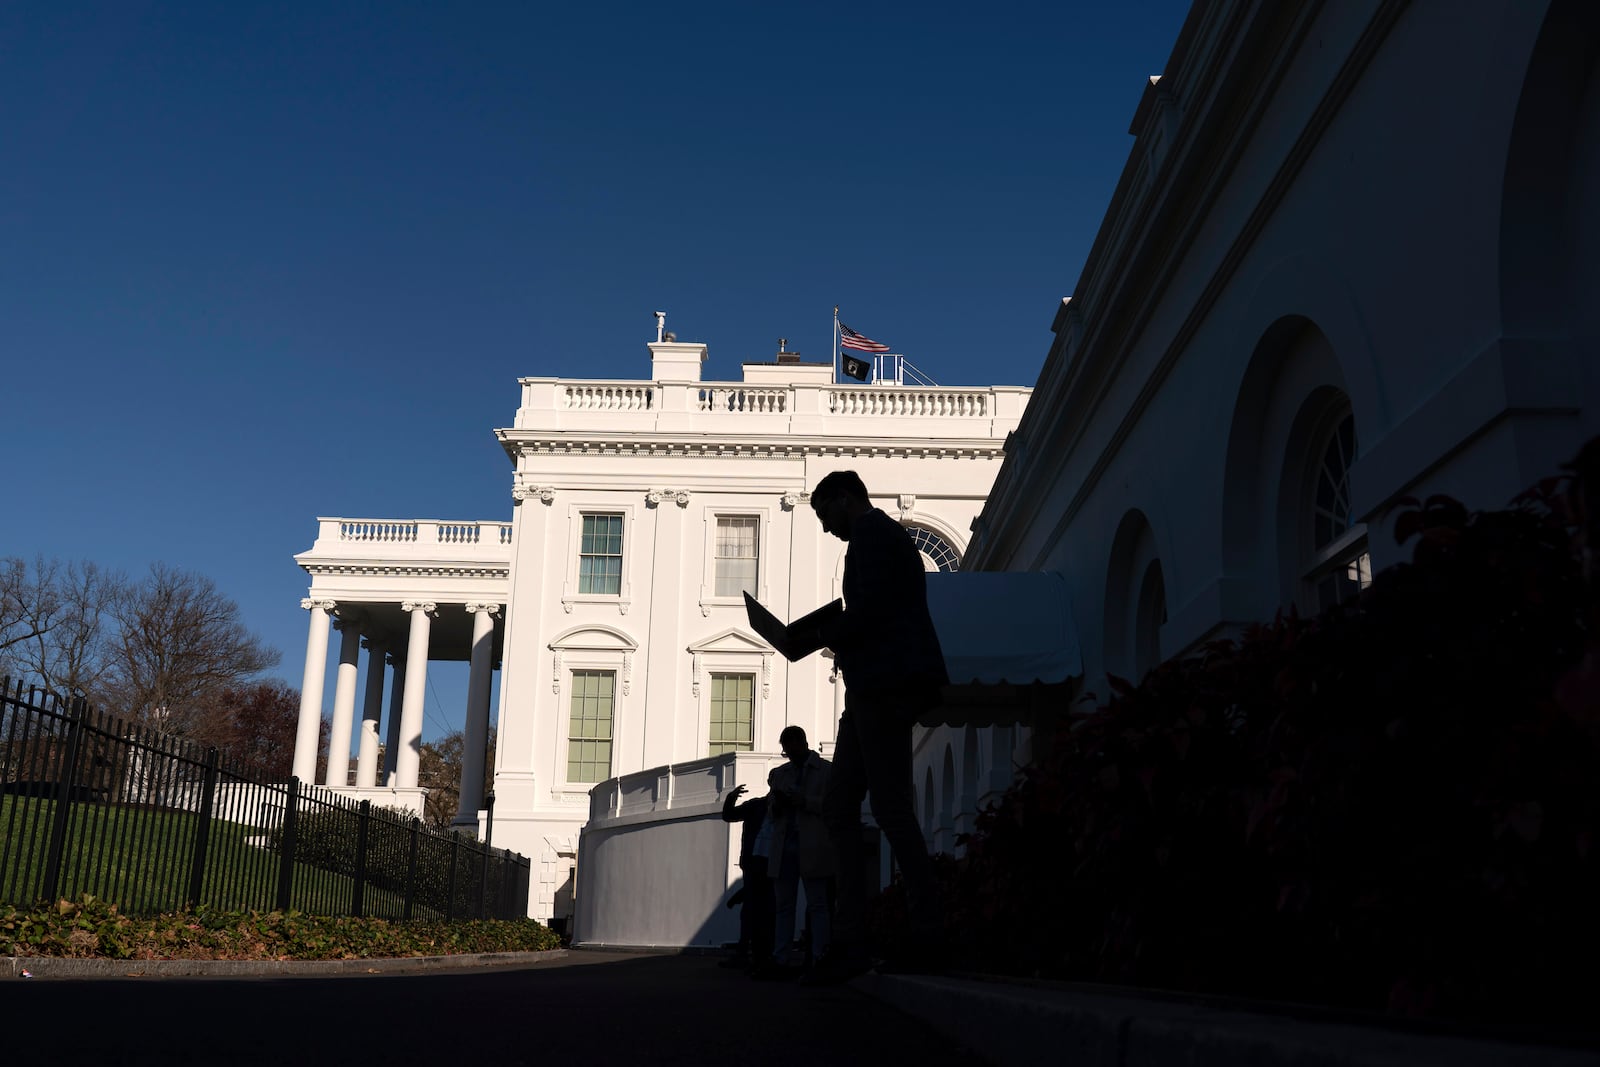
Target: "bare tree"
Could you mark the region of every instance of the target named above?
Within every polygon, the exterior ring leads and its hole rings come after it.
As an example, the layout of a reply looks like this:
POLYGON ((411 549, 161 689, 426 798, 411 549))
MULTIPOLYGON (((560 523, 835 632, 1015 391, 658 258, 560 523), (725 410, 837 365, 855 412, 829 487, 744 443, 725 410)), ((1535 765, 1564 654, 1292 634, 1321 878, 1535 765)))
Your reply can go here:
POLYGON ((187 737, 200 733, 226 690, 247 681, 278 664, 281 656, 242 625, 237 604, 223 595, 208 577, 157 563, 142 581, 122 585, 110 609, 118 629, 111 650, 106 698, 109 709, 131 720, 149 723, 169 733, 187 737))
MULTIPOLYGON (((418 782, 428 789, 425 805, 425 822, 438 830, 448 830, 458 811, 465 745, 463 731, 457 730, 444 735, 433 742, 425 742, 421 745, 418 782)), ((484 761, 484 776, 481 795, 486 796, 493 786, 492 757, 484 761)), ((491 754, 495 751, 495 727, 491 725, 487 733, 486 751, 491 754)))
POLYGON ((36 564, 37 586, 47 594, 49 624, 26 642, 19 657, 21 667, 39 680, 41 685, 63 699, 80 698, 102 704, 111 665, 108 625, 111 610, 126 583, 119 573, 104 571, 92 562, 76 562, 63 565, 53 560, 48 563, 41 561, 36 564))
POLYGON ((40 581, 38 564, 32 569, 19 557, 0 558, 0 675, 20 675, 26 672, 23 646, 47 633, 52 625, 53 596, 48 584, 40 581))

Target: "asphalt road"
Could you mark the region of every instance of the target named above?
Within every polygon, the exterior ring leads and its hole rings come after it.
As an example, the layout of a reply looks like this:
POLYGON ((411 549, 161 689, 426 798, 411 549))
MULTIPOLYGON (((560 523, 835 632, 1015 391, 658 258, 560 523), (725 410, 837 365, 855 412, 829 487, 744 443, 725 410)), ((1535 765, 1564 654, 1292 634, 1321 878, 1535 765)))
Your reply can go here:
POLYGON ((981 1057, 930 1032, 916 1020, 845 986, 815 989, 784 983, 755 982, 702 956, 646 956, 582 951, 529 966, 430 973, 280 978, 140 978, 8 981, 0 999, 5 1061, 16 1066, 125 1064, 434 1065, 497 1067, 612 1064, 776 1067, 857 1064, 903 1067, 983 1063, 981 1057))

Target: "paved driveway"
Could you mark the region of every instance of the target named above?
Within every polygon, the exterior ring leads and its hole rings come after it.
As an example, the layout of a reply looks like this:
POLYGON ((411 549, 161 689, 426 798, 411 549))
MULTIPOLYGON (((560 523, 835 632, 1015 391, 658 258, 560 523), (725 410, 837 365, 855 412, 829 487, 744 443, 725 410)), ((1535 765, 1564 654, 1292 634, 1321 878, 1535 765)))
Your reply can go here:
POLYGON ((904 1067, 982 1063, 973 1053, 931 1033, 910 1017, 847 987, 819 989, 752 981, 709 957, 627 955, 584 951, 525 967, 324 978, 9 980, 1 996, 6 1063, 24 1067, 87 1064, 294 1064, 588 1067, 597 1064, 683 1064, 698 1067, 827 1067, 836 1063, 904 1067))

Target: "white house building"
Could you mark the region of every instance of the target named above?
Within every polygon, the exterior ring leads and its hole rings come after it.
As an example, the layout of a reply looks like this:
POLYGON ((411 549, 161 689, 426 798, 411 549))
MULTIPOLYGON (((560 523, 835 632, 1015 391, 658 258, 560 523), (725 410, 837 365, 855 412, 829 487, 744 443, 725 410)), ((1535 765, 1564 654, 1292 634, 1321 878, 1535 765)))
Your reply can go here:
MULTIPOLYGON (((832 364, 803 362, 791 353, 744 365, 741 382, 703 382, 706 345, 665 340, 658 326, 650 379, 631 382, 525 378, 512 426, 495 431, 513 465, 511 522, 321 519, 316 544, 295 558, 310 575, 308 645, 296 773, 311 780, 332 626, 340 627, 327 786, 418 807, 418 756, 428 661, 469 658, 464 781, 458 823, 477 829, 483 803, 471 759, 483 751, 493 665, 501 663, 492 840, 535 861, 529 914, 551 918, 570 896, 579 833, 598 802, 602 815, 625 828, 640 794, 648 811, 672 807, 672 782, 694 780, 696 819, 713 816, 736 768, 755 785, 783 727, 798 723, 825 753, 831 748, 844 695, 825 656, 788 664, 749 629, 742 597, 748 590, 783 618, 801 614, 839 595, 844 545, 823 533, 807 505, 809 487, 835 468, 858 470, 880 506, 907 525, 931 569, 954 569, 1027 401, 1027 388, 834 384, 832 364), (355 787, 346 787, 363 646, 368 650, 355 787), (387 665, 393 668, 387 732, 391 766, 376 769, 387 665), (738 751, 754 757, 718 761, 710 781, 695 762, 738 751)), ((737 840, 718 820, 720 886, 727 887, 737 840)), ((666 944, 647 922, 640 937, 666 944)))

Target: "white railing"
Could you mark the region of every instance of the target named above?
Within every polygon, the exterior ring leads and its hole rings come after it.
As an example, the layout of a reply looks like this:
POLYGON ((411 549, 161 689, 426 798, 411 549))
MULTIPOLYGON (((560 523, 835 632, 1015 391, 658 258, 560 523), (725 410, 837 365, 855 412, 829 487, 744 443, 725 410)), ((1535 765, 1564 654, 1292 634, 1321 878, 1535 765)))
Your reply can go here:
POLYGON ((785 388, 756 388, 741 386, 708 386, 698 389, 698 411, 723 411, 761 413, 783 413, 789 410, 789 390, 785 388))
POLYGON ((630 383, 566 383, 561 390, 561 406, 567 410, 600 411, 650 411, 655 407, 654 391, 651 385, 630 383))
POLYGON ((418 532, 418 523, 414 521, 372 520, 341 520, 339 527, 339 541, 351 542, 390 543, 416 543, 418 532))
POLYGON ((829 411, 834 414, 855 415, 938 417, 983 417, 990 414, 989 391, 909 388, 846 387, 831 390, 829 396, 829 411))
POLYGON ((507 522, 438 522, 422 520, 339 519, 337 537, 338 541, 375 544, 510 545, 512 538, 512 524, 507 522))

